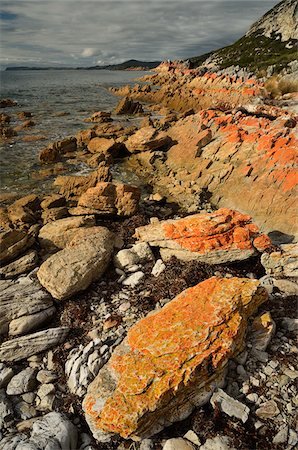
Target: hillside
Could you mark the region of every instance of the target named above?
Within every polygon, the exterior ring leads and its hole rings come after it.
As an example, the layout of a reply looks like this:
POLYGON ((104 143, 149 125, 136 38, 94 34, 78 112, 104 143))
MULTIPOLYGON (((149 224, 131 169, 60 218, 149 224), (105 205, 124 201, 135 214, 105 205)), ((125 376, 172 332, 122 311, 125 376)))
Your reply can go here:
POLYGON ((255 72, 258 72, 270 66, 274 66, 274 71, 279 72, 286 67, 289 63, 297 58, 297 52, 298 32, 296 19, 297 15, 298 4, 297 0, 283 0, 253 24, 246 34, 233 44, 210 53, 188 59, 191 68, 198 67, 203 64, 208 67, 217 67, 221 69, 234 65, 247 68, 255 72))

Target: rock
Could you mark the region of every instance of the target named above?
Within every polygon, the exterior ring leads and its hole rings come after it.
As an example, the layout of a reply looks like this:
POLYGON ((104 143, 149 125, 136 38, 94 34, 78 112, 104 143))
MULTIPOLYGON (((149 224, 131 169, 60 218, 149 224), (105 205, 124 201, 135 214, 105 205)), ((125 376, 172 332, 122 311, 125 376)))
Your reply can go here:
POLYGON ((78 202, 78 206, 96 211, 100 214, 116 214, 120 216, 129 216, 134 214, 137 210, 140 198, 140 189, 136 187, 123 184, 118 184, 103 182, 99 182, 95 187, 89 188, 86 192, 82 194, 78 202))
POLYGON ((153 268, 152 269, 151 274, 156 277, 157 277, 167 268, 161 259, 158 259, 155 264, 153 268))
POLYGON ((7 265, 0 268, 0 275, 7 279, 9 278, 13 278, 21 274, 29 272, 37 266, 38 258, 37 252, 34 250, 30 250, 22 256, 16 260, 12 262, 7 265))
POLYGON ((298 278, 298 244, 285 244, 280 246, 281 250, 269 253, 264 253, 261 258, 261 262, 265 269, 267 274, 279 279, 283 278, 292 280, 297 282, 298 278))
POLYGON ((142 439, 147 438, 173 423, 186 418, 194 408, 207 402, 215 388, 223 384, 228 359, 238 353, 243 344, 243 338, 247 325, 246 319, 268 296, 266 290, 260 286, 257 280, 234 278, 229 279, 213 277, 184 291, 161 309, 140 320, 129 331, 127 337, 116 349, 108 362, 89 386, 83 405, 87 421, 94 436, 100 442, 108 441, 114 433, 119 433, 123 438, 142 439))
POLYGON ((34 244, 34 238, 27 233, 23 231, 15 230, 4 231, 4 232, 0 233, 0 259, 2 264, 9 262, 13 260, 18 256, 24 252, 34 244))
POLYGON ((0 388, 6 387, 9 382, 14 375, 14 372, 12 368, 6 366, 2 363, 0 363, 0 388))
POLYGON ((281 444, 285 444, 287 442, 288 438, 288 426, 286 425, 284 425, 280 430, 274 437, 272 442, 277 445, 281 444))
POLYGON ((118 143, 113 139, 102 138, 98 137, 93 137, 88 144, 88 148, 89 152, 104 155, 105 158, 108 158, 110 156, 116 157, 118 153, 120 147, 118 143))
POLYGON ((266 402, 261 404, 260 406, 256 411, 256 415, 261 419, 271 419, 279 414, 280 412, 276 402, 274 400, 270 400, 266 402))
POLYGON ((197 446, 200 446, 201 444, 200 440, 198 436, 193 430, 189 430, 184 436, 184 438, 191 442, 197 446))
POLYGON ((182 438, 170 438, 172 439, 168 439, 163 446, 163 450, 194 450, 195 448, 192 443, 182 438))
POLYGON ((61 327, 59 328, 52 328, 34 333, 29 335, 16 338, 12 340, 6 341, 0 345, 0 362, 4 362, 19 361, 41 352, 62 343, 65 339, 70 329, 66 327, 61 327))
POLYGON ((290 280, 286 279, 273 279, 273 283, 276 288, 281 292, 287 296, 298 295, 298 283, 295 281, 290 280))
POLYGON ((6 99, 0 99, 0 108, 12 107, 17 105, 17 102, 14 101, 8 98, 6 99))
POLYGON ((46 224, 50 222, 52 222, 65 218, 69 215, 68 213, 68 209, 65 207, 59 207, 57 208, 53 208, 47 209, 42 212, 41 217, 43 221, 44 224, 46 224))
POLYGON ((42 289, 38 281, 33 282, 26 278, 21 285, 19 282, 5 281, 0 281, 1 292, 0 293, 0 305, 1 309, 0 322, 0 335, 9 332, 10 335, 22 334, 31 331, 52 316, 55 312, 55 308, 52 300, 48 294, 42 289))
POLYGON ((128 114, 126 115, 141 114, 144 112, 142 106, 139 102, 135 102, 128 97, 123 97, 125 98, 121 99, 115 109, 114 113, 117 115, 128 114))
POLYGON ((8 385, 6 391, 8 395, 18 395, 26 393, 34 390, 36 385, 36 370, 32 368, 28 367, 17 374, 17 375, 13 376, 8 385))
POLYGON ((32 113, 28 111, 22 111, 18 113, 17 116, 19 119, 24 120, 25 120, 32 117, 32 113))
POLYGON ((74 238, 79 228, 84 227, 93 227, 95 224, 95 220, 94 216, 79 216, 75 217, 70 217, 58 220, 54 222, 48 223, 41 228, 39 232, 38 239, 41 246, 49 251, 51 251, 65 248, 68 243, 74 238))
POLYGON ((222 389, 218 389, 212 396, 210 400, 211 405, 215 408, 218 407, 221 411, 225 413, 229 416, 239 419, 244 423, 248 420, 250 410, 247 406, 231 397, 225 393, 222 389))
POLYGON ((36 395, 36 409, 39 411, 52 411, 54 407, 55 399, 55 394, 56 388, 54 384, 50 383, 46 384, 42 384, 38 389, 36 395))
POLYGON ((90 118, 85 120, 87 122, 99 122, 103 123, 112 121, 110 112, 98 111, 94 113, 93 113, 91 117, 90 118))
MULTIPOLYGON (((182 260, 196 260, 210 264, 218 264, 246 259, 258 253, 254 244, 259 235, 259 231, 257 226, 251 223, 251 218, 236 211, 223 208, 211 213, 204 213, 188 216, 182 219, 167 220, 137 228, 134 235, 142 242, 147 242, 152 246, 156 246, 160 247, 161 256, 164 261, 170 259, 173 255, 182 260)), ((267 246, 271 246, 269 238, 266 239, 267 246)))
POLYGON ((10 401, 6 396, 5 391, 4 389, 0 389, 0 430, 1 430, 6 427, 6 425, 14 419, 14 412, 10 401))
POLYGON ((156 150, 169 145, 171 141, 169 137, 164 133, 159 133, 155 128, 151 127, 144 127, 139 130, 127 139, 125 143, 127 150, 131 153, 156 150))
POLYGON ((41 150, 39 154, 39 162, 43 164, 53 163, 59 160, 62 155, 73 152, 77 150, 77 141, 75 137, 70 137, 52 143, 47 147, 41 150))
POLYGON ((60 300, 68 298, 76 293, 85 289, 94 281, 98 280, 102 275, 106 269, 111 257, 114 239, 113 234, 103 227, 89 227, 91 228, 81 229, 66 246, 66 248, 49 257, 40 267, 37 273, 37 276, 40 282, 51 294, 55 298, 60 300))
POLYGON ((77 145, 79 148, 83 148, 86 147, 92 138, 96 137, 96 134, 94 129, 92 127, 91 129, 83 130, 77 133, 76 137, 77 141, 77 145))
POLYGON ((200 447, 200 450, 236 450, 232 445, 231 441, 230 440, 227 436, 215 436, 214 438, 210 438, 206 440, 205 444, 200 447))
POLYGON ((50 383, 53 381, 57 380, 58 376, 57 374, 51 371, 47 370, 40 370, 37 374, 36 379, 41 383, 50 383))
POLYGON ((128 277, 123 281, 123 285, 128 286, 132 288, 136 287, 141 281, 144 278, 145 274, 141 271, 137 271, 128 277))
POLYGON ((252 326, 252 344, 254 348, 261 351, 265 351, 274 334, 276 329, 276 325, 271 316, 270 312, 266 312, 254 319, 252 326))
POLYGON ((103 181, 107 182, 111 180, 111 176, 110 174, 109 167, 104 164, 106 163, 101 163, 96 171, 87 176, 60 176, 55 179, 54 186, 59 186, 59 193, 67 199, 70 200, 75 200, 79 198, 79 196, 86 192, 88 188, 96 186, 97 182, 103 181))
POLYGON ((283 328, 287 329, 287 330, 296 334, 298 334, 298 319, 292 318, 290 318, 284 317, 281 324, 283 328))
POLYGON ((11 117, 8 115, 4 113, 0 113, 0 122, 1 124, 8 123, 6 124, 10 123, 11 117))
POLYGON ((66 201, 65 197, 58 194, 51 194, 53 195, 46 196, 42 201, 40 205, 42 209, 47 210, 45 209, 50 209, 55 208, 62 207, 66 206, 66 201))
POLYGON ((67 384, 70 392, 80 397, 84 396, 86 394, 88 385, 97 375, 100 369, 107 361, 110 355, 108 352, 101 354, 100 350, 103 344, 99 339, 95 339, 86 346, 82 345, 78 348, 73 349, 68 356, 65 366, 65 372, 67 379, 67 384))
POLYGON ((31 419, 37 415, 37 412, 35 408, 31 405, 24 401, 19 401, 15 406, 15 410, 16 414, 20 419, 25 420, 31 419))
POLYGON ((154 257, 152 251, 147 243, 142 243, 136 244, 132 247, 133 248, 120 250, 115 256, 114 259, 115 266, 121 269, 126 270, 130 269, 133 266, 146 261, 153 261, 154 257))
POLYGON ((0 441, 0 442, 2 446, 2 450, 16 450, 17 447, 19 443, 23 444, 22 443, 26 438, 27 437, 26 434, 20 433, 16 434, 12 433, 10 433, 0 441))
POLYGON ((35 450, 77 450, 78 446, 78 433, 76 428, 63 414, 56 412, 50 412, 34 422, 32 428, 32 432, 30 438, 24 437, 18 446, 20 450, 22 449, 35 450))

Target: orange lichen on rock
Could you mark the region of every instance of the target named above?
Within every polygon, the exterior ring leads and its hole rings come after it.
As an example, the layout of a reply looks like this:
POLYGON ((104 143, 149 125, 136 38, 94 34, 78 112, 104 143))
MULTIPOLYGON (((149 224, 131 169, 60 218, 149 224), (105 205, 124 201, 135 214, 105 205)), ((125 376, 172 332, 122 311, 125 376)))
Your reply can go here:
POLYGON ((247 317, 262 303, 267 300, 267 293, 257 280, 235 278, 229 279, 213 277, 183 292, 159 311, 147 316, 132 327, 123 343, 115 350, 108 364, 101 369, 97 377, 90 386, 83 405, 89 425, 96 439, 104 441, 106 433, 118 433, 125 438, 142 439, 158 432, 164 427, 187 416, 194 407, 207 401, 215 387, 216 381, 224 377, 225 367, 229 358, 241 350, 247 325, 247 317))

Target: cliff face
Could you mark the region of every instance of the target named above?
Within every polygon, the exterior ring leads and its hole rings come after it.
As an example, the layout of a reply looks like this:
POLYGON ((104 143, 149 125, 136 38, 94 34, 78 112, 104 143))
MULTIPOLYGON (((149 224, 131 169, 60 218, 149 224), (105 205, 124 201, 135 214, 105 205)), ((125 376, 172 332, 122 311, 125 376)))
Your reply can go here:
POLYGON ((298 4, 297 0, 284 0, 269 11, 256 22, 254 23, 246 34, 246 36, 250 36, 257 32, 261 32, 265 36, 269 38, 275 38, 278 34, 282 43, 293 39, 298 39, 298 23, 297 18, 298 8, 298 4))
POLYGON ((297 0, 283 0, 253 24, 247 33, 241 38, 233 44, 208 54, 188 59, 192 68, 201 66, 222 69, 236 65, 247 68, 256 73, 263 69, 267 69, 270 66, 274 66, 274 70, 278 72, 287 67, 289 63, 297 59, 297 53, 298 31, 297 18, 298 4, 297 0))

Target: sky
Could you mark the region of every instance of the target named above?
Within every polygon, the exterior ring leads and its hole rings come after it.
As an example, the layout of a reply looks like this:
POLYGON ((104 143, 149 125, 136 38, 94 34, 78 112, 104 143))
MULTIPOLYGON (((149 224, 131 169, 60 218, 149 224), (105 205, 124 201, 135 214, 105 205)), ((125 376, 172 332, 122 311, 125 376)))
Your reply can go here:
POLYGON ((280 1, 273 0, 99 0, 1 0, 0 13, 0 41, 1 45, 0 62, 1 67, 20 65, 37 66, 59 66, 82 67, 96 65, 113 64, 130 59, 136 59, 144 61, 152 61, 170 59, 182 59, 203 54, 230 44, 243 35, 256 20, 280 1))

